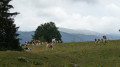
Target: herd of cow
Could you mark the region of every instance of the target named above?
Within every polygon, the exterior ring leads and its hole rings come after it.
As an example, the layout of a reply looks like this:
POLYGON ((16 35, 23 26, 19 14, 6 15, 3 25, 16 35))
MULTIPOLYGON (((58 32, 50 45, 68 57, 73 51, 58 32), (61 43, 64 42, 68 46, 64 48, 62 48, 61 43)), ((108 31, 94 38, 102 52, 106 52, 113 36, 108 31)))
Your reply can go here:
POLYGON ((102 43, 106 44, 106 38, 107 40, 106 36, 102 36, 104 37, 101 39, 96 39, 95 37, 95 44, 99 44, 100 42, 104 42, 102 43))
MULTIPOLYGON (((25 45, 28 45, 26 46, 31 45, 42 45, 48 43, 46 42, 41 42, 38 40, 33 40, 31 41, 25 41, 25 45)), ((59 40, 57 41, 54 37, 52 40, 52 43, 57 44, 57 43, 61 43, 61 41, 59 40)))
MULTIPOLYGON (((53 49, 53 44, 62 43, 62 41, 58 40, 57 42, 56 38, 54 38, 51 40, 52 42, 53 43, 41 42, 38 40, 27 41, 25 42, 26 46, 31 45, 41 45, 46 44, 46 49, 50 48, 53 49)), ((104 37, 101 39, 99 39, 95 38, 95 44, 99 44, 100 42, 104 42, 102 43, 106 44, 106 38, 107 40, 106 36, 102 36, 104 37)), ((28 49, 29 49, 29 48, 25 48, 28 49)), ((32 49, 30 49, 30 50, 31 50, 32 49)))
MULTIPOLYGON (((26 41, 25 42, 25 46, 32 45, 41 45, 46 44, 46 49, 50 48, 53 49, 53 44, 63 43, 61 42, 63 41, 59 40, 57 42, 56 38, 54 38, 51 40, 52 42, 53 43, 41 42, 38 40, 26 41)), ((26 47, 25 49, 30 50, 32 49, 26 47)))

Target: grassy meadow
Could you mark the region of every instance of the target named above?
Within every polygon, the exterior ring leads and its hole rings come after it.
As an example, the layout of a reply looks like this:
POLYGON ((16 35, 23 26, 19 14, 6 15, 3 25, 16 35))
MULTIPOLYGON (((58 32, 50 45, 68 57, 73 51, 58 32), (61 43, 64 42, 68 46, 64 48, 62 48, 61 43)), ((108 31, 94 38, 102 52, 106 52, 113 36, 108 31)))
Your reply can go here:
MULTIPOLYGON (((53 50, 50 49, 46 50, 46 46, 45 45, 39 46, 28 46, 28 47, 33 49, 30 51, 0 51, 0 67, 120 67, 120 40, 114 40, 110 41, 107 41, 107 44, 99 43, 101 44, 94 44, 94 42, 74 42, 68 43, 54 44, 54 46, 53 50), (24 60, 20 60, 19 57, 23 57, 26 59, 24 60), (25 61, 26 60, 28 61, 25 61)), ((23 48, 25 48, 24 46, 23 48)))

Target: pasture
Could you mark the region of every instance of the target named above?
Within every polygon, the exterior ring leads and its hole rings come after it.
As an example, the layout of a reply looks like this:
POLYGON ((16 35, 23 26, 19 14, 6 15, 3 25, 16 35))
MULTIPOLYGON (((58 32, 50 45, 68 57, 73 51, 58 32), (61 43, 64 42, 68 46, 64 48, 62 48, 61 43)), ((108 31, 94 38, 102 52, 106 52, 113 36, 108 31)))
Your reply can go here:
MULTIPOLYGON (((46 50, 46 45, 38 46, 28 46, 28 47, 33 49, 30 51, 0 51, 0 67, 120 67, 120 40, 113 40, 111 41, 107 41, 107 44, 99 43, 101 44, 94 44, 94 42, 74 42, 68 43, 54 44, 53 50, 50 49, 46 50), (19 58, 22 57, 23 57, 23 59, 19 58)), ((24 46, 23 48, 25 48, 24 46)))

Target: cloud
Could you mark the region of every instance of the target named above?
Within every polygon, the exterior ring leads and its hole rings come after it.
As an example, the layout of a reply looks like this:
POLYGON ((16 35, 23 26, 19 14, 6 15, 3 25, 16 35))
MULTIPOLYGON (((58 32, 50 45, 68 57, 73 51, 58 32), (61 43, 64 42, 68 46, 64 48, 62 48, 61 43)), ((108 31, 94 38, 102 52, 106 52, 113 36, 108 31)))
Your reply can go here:
POLYGON ((120 6, 115 5, 117 4, 112 3, 112 4, 107 5, 107 9, 114 12, 118 12, 116 13, 120 12, 120 6))
POLYGON ((11 2, 15 8, 16 9, 10 11, 17 11, 21 13, 15 19, 15 24, 18 24, 16 25, 21 27, 20 28, 19 30, 26 31, 32 31, 36 29, 37 27, 38 26, 43 23, 52 21, 55 22, 58 27, 63 27, 73 29, 82 29, 96 31, 102 33, 119 33, 117 32, 118 30, 120 25, 119 21, 120 22, 119 16, 120 14, 120 5, 117 4, 118 1, 114 2, 113 0, 108 1, 108 0, 74 0, 35 0, 37 1, 29 0, 13 0, 15 1, 11 2), (94 3, 98 3, 93 5, 90 5, 94 3))
POLYGON ((50 8, 46 8, 40 11, 42 12, 37 14, 40 16, 43 16, 44 14, 44 17, 51 18, 52 21, 52 19, 55 20, 60 21, 66 19, 68 16, 64 9, 60 7, 54 7, 50 8))
POLYGON ((73 0, 71 1, 77 2, 81 2, 92 3, 97 3, 99 1, 97 0, 73 0))
POLYGON ((69 17, 70 18, 66 20, 62 23, 61 23, 59 27, 62 27, 74 29, 78 29, 87 30, 85 29, 95 31, 102 33, 109 33, 107 34, 112 33, 119 33, 118 30, 120 25, 119 22, 120 22, 119 18, 115 17, 111 17, 105 16, 100 18, 95 16, 82 16, 79 14, 73 14, 71 18, 69 17))

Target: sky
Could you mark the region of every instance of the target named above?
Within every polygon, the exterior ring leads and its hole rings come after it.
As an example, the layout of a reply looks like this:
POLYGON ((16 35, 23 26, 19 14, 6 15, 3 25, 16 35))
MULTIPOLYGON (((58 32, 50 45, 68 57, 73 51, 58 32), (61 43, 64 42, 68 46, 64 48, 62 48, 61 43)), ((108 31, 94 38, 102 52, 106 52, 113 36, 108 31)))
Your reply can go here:
POLYGON ((14 9, 11 9, 11 12, 19 12, 20 14, 15 17, 15 24, 20 27, 19 30, 20 31, 35 31, 38 26, 42 24, 47 22, 51 22, 51 21, 55 23, 57 27, 67 28, 69 29, 84 30, 88 30, 95 31, 100 33, 104 33, 111 34, 109 33, 116 34, 120 34, 120 32, 118 31, 120 28, 120 0, 13 0, 13 1, 9 3, 12 4, 14 7, 14 9))

